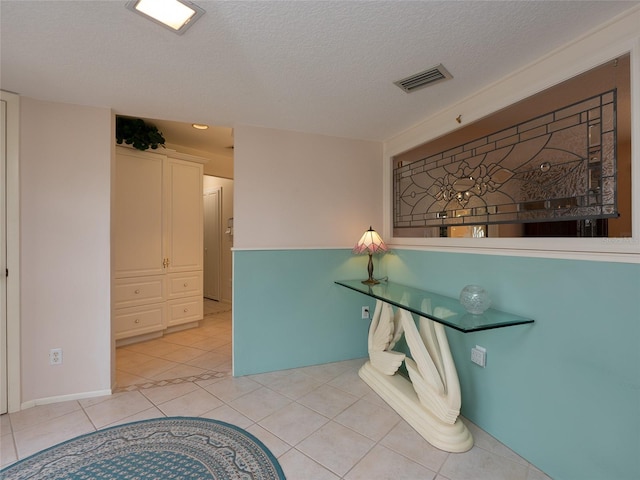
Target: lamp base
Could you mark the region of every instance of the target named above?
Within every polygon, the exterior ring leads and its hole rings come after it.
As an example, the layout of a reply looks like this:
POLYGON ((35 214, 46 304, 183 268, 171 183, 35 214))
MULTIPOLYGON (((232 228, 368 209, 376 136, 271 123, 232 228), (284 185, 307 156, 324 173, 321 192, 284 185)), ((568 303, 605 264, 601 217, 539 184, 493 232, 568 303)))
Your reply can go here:
POLYGON ((363 284, 369 285, 373 285, 381 283, 377 280, 372 278, 365 280, 362 281, 363 284))

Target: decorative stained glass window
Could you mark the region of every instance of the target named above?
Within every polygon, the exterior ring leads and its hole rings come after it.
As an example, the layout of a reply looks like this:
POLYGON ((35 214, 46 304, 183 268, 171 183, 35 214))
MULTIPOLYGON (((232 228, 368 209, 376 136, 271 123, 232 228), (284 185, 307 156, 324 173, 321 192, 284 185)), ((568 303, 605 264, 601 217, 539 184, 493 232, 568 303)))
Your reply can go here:
POLYGON ((398 162, 394 168, 394 228, 438 227, 511 223, 544 222, 609 218, 618 216, 616 178, 616 128, 617 90, 613 89, 427 157, 408 162, 398 162))

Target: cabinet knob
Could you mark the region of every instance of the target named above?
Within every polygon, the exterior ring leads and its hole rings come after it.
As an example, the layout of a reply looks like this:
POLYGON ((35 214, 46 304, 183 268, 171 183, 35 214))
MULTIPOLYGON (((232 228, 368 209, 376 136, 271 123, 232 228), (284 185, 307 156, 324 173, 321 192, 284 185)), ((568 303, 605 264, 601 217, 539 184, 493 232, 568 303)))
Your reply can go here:
POLYGON ((139 294, 140 292, 139 288, 138 290, 137 288, 134 292, 135 294, 139 294))
POLYGON ((188 312, 188 308, 185 308, 184 311, 184 313, 187 313, 188 312))
POLYGON ((135 319, 135 323, 137 324, 140 323, 140 319, 135 319))
POLYGON ((184 284, 184 287, 188 287, 188 283, 186 281, 184 284))

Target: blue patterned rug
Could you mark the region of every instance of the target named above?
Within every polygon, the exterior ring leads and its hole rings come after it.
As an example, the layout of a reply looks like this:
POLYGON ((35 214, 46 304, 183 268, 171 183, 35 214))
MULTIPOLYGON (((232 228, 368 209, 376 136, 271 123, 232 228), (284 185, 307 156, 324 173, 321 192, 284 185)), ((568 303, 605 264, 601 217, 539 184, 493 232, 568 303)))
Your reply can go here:
POLYGON ((109 428, 78 437, 32 455, 0 471, 0 478, 4 480, 30 479, 39 480, 69 479, 80 480, 108 479, 165 480, 171 479, 260 480, 284 480, 285 476, 277 460, 267 448, 255 437, 241 428, 216 420, 188 417, 169 417, 136 422, 109 428))

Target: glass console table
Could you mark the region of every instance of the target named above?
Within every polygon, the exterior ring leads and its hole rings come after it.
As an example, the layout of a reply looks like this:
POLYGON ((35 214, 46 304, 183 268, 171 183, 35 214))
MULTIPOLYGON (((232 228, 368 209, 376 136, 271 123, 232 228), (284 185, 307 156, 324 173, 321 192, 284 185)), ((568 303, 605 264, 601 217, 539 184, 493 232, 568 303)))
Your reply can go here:
POLYGON ((523 324, 533 323, 534 320, 503 312, 490 308, 481 315, 476 315, 468 313, 457 299, 399 284, 392 282, 382 282, 376 285, 366 285, 358 280, 342 280, 335 283, 392 305, 409 311, 414 314, 425 317, 454 329, 465 333, 523 324), (440 316, 434 315, 434 310, 439 307, 440 316), (423 310, 422 306, 428 303, 431 308, 423 310))
POLYGON ((473 446, 473 437, 459 417, 461 398, 458 376, 450 350, 444 325, 465 333, 530 323, 534 320, 490 309, 479 315, 468 314, 457 299, 390 282, 369 286, 358 280, 335 281, 339 285, 376 299, 376 306, 368 333, 368 345, 369 359, 359 371, 359 376, 375 391, 425 439, 436 447, 449 452, 465 452, 473 446), (403 335, 409 348, 409 354, 392 350, 403 335), (397 372, 403 361, 408 373, 409 379, 397 372), (414 320, 412 314, 418 315, 418 322, 414 320))

